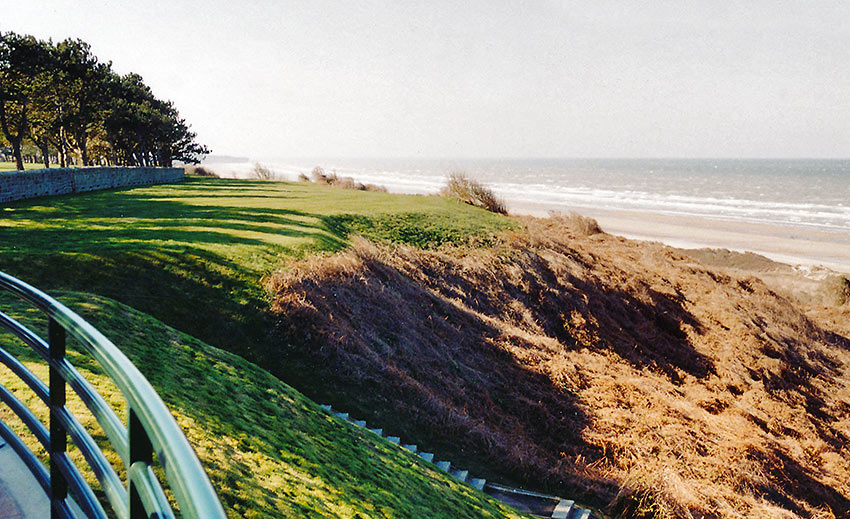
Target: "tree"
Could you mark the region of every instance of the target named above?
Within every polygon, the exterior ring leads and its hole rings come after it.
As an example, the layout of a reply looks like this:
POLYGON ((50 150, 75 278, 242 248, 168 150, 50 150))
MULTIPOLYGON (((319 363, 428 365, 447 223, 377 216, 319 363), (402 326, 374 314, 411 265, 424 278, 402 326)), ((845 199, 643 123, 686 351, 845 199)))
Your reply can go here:
POLYGON ((181 118, 171 102, 164 103, 160 106, 161 127, 155 139, 155 145, 157 153, 156 164, 162 166, 171 166, 175 159, 185 163, 198 163, 202 157, 210 153, 207 147, 199 144, 195 141, 196 133, 192 132, 185 119, 181 118))
POLYGON ((61 120, 62 113, 56 71, 58 67, 58 58, 55 46, 49 41, 44 44, 47 52, 46 58, 46 69, 39 90, 39 94, 33 98, 31 105, 30 116, 29 140, 40 150, 45 167, 50 168, 50 147, 58 151, 61 167, 67 166, 67 142, 63 142, 61 138, 63 131, 61 120))
POLYGON ((83 166, 91 165, 88 153, 88 138, 98 131, 98 124, 102 121, 109 92, 108 84, 111 73, 111 63, 99 63, 97 57, 92 54, 89 44, 81 40, 67 39, 57 45, 57 82, 59 93, 60 124, 66 131, 67 137, 78 151, 83 166))
POLYGON ((156 98, 140 76, 136 74, 129 74, 120 78, 112 77, 110 100, 104 121, 106 141, 110 143, 116 161, 142 166, 169 166, 176 160, 189 163, 196 163, 210 151, 195 141, 196 134, 192 132, 171 102, 165 102, 156 98))
POLYGON ((109 62, 99 62, 88 44, 80 40, 67 39, 56 45, 27 36, 0 32, 0 135, 8 142, 19 169, 23 169, 23 149, 29 141, 36 146, 27 150, 28 160, 40 154, 46 167, 50 166, 51 151, 57 151, 63 168, 71 160, 73 147, 84 166, 100 163, 148 166, 170 166, 174 160, 195 163, 210 150, 196 142, 196 135, 170 101, 163 101, 157 98, 138 74, 120 76, 113 72, 109 62))
POLYGON ((27 35, 19 35, 13 32, 0 33, 0 129, 11 146, 17 169, 23 170, 22 144, 30 129, 29 117, 33 102, 49 88, 50 64, 50 54, 47 44, 27 35))

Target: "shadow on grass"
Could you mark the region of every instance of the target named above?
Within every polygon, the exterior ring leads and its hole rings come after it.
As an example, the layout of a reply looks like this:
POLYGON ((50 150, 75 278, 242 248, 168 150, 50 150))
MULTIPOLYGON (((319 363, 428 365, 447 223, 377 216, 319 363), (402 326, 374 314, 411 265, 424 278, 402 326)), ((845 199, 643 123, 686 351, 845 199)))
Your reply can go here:
MULTIPOLYGON (((289 374, 296 386, 303 388, 314 400, 328 402, 408 440, 476 474, 510 484, 584 498, 602 506, 598 496, 612 497, 615 490, 605 478, 577 467, 574 463, 578 456, 590 463, 603 457, 598 448, 583 441, 582 432, 589 420, 576 393, 525 363, 504 346, 506 342, 531 353, 540 347, 519 335, 507 335, 480 314, 455 305, 398 269, 371 257, 353 273, 317 283, 308 278, 281 285, 278 306, 282 344, 298 345, 286 353, 288 365, 302 364, 301 372, 289 374)), ((466 298, 479 296, 467 287, 466 298)))
MULTIPOLYGON (((74 290, 101 294, 132 306, 205 341, 220 346, 260 363, 264 360, 270 327, 267 315, 268 298, 259 281, 286 257, 297 257, 309 250, 338 250, 347 245, 345 239, 326 230, 318 215, 285 208, 195 205, 182 201, 165 199, 154 189, 131 189, 78 196, 65 196, 13 204, 0 212, 0 269, 44 290, 74 290)), ((215 186, 191 185, 180 187, 205 193, 246 187, 218 181, 215 186)))
MULTIPOLYGON (((698 378, 705 378, 715 370, 712 360, 695 349, 687 337, 686 327, 703 334, 703 326, 684 306, 684 301, 643 286, 643 298, 636 297, 633 289, 624 288, 609 280, 577 277, 562 264, 565 257, 549 255, 548 260, 539 254, 527 254, 515 260, 517 275, 494 275, 486 269, 466 269, 461 275, 437 262, 424 262, 420 264, 423 282, 446 298, 461 301, 471 309, 485 315, 495 316, 521 326, 529 320, 539 326, 546 336, 554 338, 567 347, 574 347, 580 343, 600 350, 609 349, 639 369, 647 368, 662 372, 674 382, 680 382, 683 372, 698 378), (578 329, 585 337, 580 342, 572 335, 578 329), (528 317, 519 314, 517 301, 528 317)), ((588 268, 581 258, 574 254, 568 260, 588 268)))
POLYGON ((751 459, 761 464, 769 482, 757 487, 755 491, 770 501, 802 517, 806 515, 806 511, 796 500, 803 501, 814 509, 820 508, 825 504, 829 506, 834 517, 847 517, 850 512, 850 500, 831 487, 822 483, 811 476, 810 472, 804 468, 781 448, 778 444, 769 454, 752 450, 746 455, 751 459), (781 489, 799 489, 806 489, 802 492, 796 492, 791 495, 784 493, 781 489))
MULTIPOLYGON (((173 411, 200 456, 230 517, 312 517, 364 516, 431 517, 443 519, 515 517, 504 508, 441 473, 425 471, 410 455, 368 433, 330 418, 314 404, 260 368, 223 351, 209 347, 193 338, 169 329, 139 313, 97 296, 60 292, 58 297, 112 339, 142 372, 173 411)), ((69 352, 74 363, 115 408, 123 399, 88 356, 69 352)), ((43 316, 9 295, 0 294, 0 307, 35 330, 45 328, 43 316)), ((7 335, 0 330, 0 343, 23 361, 45 364, 32 350, 14 341, 7 341, 7 335)), ((103 439, 93 422, 87 422, 94 436, 103 439)), ((84 474, 93 475, 82 465, 84 474)))
MULTIPOLYGON (((312 262, 309 268, 273 278, 282 343, 293 344, 288 364, 302 363, 301 374, 291 376, 313 399, 334 405, 387 430, 489 478, 562 495, 583 496, 589 503, 604 506, 616 493, 610 482, 586 468, 606 459, 596 446, 586 443, 582 434, 590 420, 574 387, 582 388, 581 365, 559 363, 558 349, 587 348, 631 364, 639 370, 663 373, 675 384, 690 376, 701 380, 715 376, 713 359, 697 351, 688 336, 705 333, 705 327, 687 308, 687 300, 677 292, 661 293, 642 283, 627 280, 611 265, 598 265, 599 277, 579 277, 583 260, 564 254, 580 266, 572 270, 548 250, 543 254, 508 253, 458 258, 446 254, 410 253, 400 249, 365 248, 349 253, 345 261, 312 262), (572 379, 570 384, 558 385, 559 375, 572 379)), ((813 476, 778 447, 766 454, 755 452, 771 482, 761 490, 771 500, 800 514, 800 501, 815 507, 824 504, 846 516, 848 499, 813 476)), ((812 362, 796 356, 806 345, 789 341, 787 350, 772 355, 802 370, 761 377, 766 390, 780 400, 798 392, 823 437, 840 453, 849 440, 819 407, 826 404, 812 381, 820 369, 812 362)))

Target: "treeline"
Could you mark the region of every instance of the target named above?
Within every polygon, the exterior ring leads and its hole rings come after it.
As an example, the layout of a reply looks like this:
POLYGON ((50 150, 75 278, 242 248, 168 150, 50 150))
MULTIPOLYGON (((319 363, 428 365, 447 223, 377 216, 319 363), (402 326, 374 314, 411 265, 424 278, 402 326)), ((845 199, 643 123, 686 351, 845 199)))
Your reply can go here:
POLYGON ((101 62, 91 51, 89 44, 77 39, 68 39, 58 43, 39 40, 32 36, 6 32, 0 35, 0 155, 12 155, 18 169, 23 169, 24 150, 37 150, 46 168, 55 160, 60 166, 84 165, 172 166, 173 161, 196 163, 210 151, 195 141, 196 136, 171 102, 158 99, 138 74, 119 75, 112 70, 111 62, 101 62))

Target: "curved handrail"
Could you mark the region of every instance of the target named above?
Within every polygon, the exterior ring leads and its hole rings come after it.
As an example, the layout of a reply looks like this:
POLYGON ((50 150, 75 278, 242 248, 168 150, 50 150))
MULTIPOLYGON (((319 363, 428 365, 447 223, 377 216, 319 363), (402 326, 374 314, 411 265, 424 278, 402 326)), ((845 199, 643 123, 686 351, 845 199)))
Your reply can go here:
MULTIPOLYGON (((10 275, 0 272, 0 287, 41 310, 51 320, 51 340, 55 332, 61 337, 60 355, 54 354, 53 339, 50 343, 51 391, 54 386, 54 376, 62 382, 61 408, 64 408, 64 383, 82 387, 79 380, 73 380, 78 373, 58 369, 64 362, 64 332, 70 334, 96 360, 122 393, 127 402, 129 413, 126 444, 116 446, 128 470, 128 499, 124 502, 126 506, 110 501, 119 517, 136 519, 136 512, 145 517, 154 510, 146 511, 151 505, 158 509, 165 503, 164 497, 151 494, 159 485, 151 481, 153 473, 147 469, 152 463, 152 453, 156 453, 179 507, 182 517, 204 519, 225 519, 226 515, 201 464, 175 420, 152 386, 131 361, 108 339, 90 324, 64 305, 40 290, 10 275)), ((63 414, 56 409, 51 395, 51 436, 54 430, 54 417, 63 414)), ((170 507, 167 512, 157 510, 156 514, 170 513, 170 507)), ((65 430, 61 429, 61 435, 64 442, 65 430)), ((111 426, 115 422, 107 419, 111 426)))

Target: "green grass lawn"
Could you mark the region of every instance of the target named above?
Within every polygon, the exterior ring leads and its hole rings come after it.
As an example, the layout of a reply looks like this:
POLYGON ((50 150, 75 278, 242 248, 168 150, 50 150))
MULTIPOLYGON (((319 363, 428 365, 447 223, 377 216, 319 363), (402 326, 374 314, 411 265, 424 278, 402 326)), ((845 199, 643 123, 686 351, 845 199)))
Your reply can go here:
MULTIPOLYGON (((279 343, 262 277, 306 255, 331 253, 346 247, 353 232, 373 239, 431 247, 445 244, 486 243, 495 231, 517 226, 511 219, 443 198, 336 189, 313 184, 190 177, 180 183, 33 199, 0 205, 0 269, 45 290, 85 292, 93 296, 68 295, 69 300, 128 351, 186 425, 197 425, 190 435, 229 503, 246 513, 254 501, 261 516, 372 517, 486 517, 485 512, 421 512, 422 501, 432 506, 439 489, 457 487, 451 480, 428 473, 406 481, 405 472, 420 474, 421 465, 402 453, 386 464, 386 447, 320 414, 305 398, 277 380, 284 380, 308 395, 327 397, 337 406, 374 417, 373 406, 343 387, 329 387, 279 343), (396 484, 409 485, 411 489, 430 488, 421 497, 393 498, 396 484), (205 344, 232 352, 272 372, 276 379, 254 366, 205 344), (195 349, 202 353, 178 367, 172 360, 195 349), (386 515, 369 507, 376 492, 386 515), (368 449, 351 458, 346 452, 358 445, 368 449), (359 465, 369 458, 383 461, 366 469, 359 465), (205 380, 208 369, 221 371, 221 377, 205 380), (153 316, 139 316, 111 299, 153 316), (120 320, 131 315, 131 329, 120 320), (161 322, 189 335, 163 328, 161 322)), ((469 507, 464 491, 444 493, 439 499, 459 500, 469 507)))
POLYGON ((394 427, 394 416, 384 416, 379 402, 320 380, 288 344, 282 344, 275 330, 277 317, 269 312, 269 296, 261 285, 263 276, 297 259, 314 254, 328 254, 346 247, 353 232, 372 239, 408 243, 427 248, 447 243, 487 242, 495 231, 516 226, 513 220, 444 198, 336 189, 308 183, 276 182, 189 177, 182 183, 25 200, 0 205, 0 269, 45 290, 69 290, 97 294, 125 303, 209 344, 237 354, 265 368, 304 393, 394 427))
MULTIPOLYGON (((12 171, 16 170, 16 165, 14 162, 10 162, 0 161, 0 172, 7 171, 12 171)), ((44 168, 44 164, 34 164, 24 163, 24 170, 40 169, 44 168)))
MULTIPOLYGON (((262 369, 234 355, 208 345, 149 316, 107 298, 83 293, 58 293, 57 297, 92 323, 121 348, 150 381, 171 410, 198 453, 231 518, 292 517, 319 518, 513 518, 526 517, 446 475, 428 463, 369 432, 332 417, 307 398, 262 369)), ((124 418, 125 414, 122 396, 87 356, 69 345, 69 358, 124 418)), ((46 381, 46 364, 32 351, 4 332, 0 332, 0 344, 46 381)), ((2 309, 34 329, 43 329, 45 325, 39 314, 8 296, 0 296, 2 309)), ((45 419, 46 410, 5 367, 0 367, 0 384, 11 388, 45 419)), ((77 399, 69 399, 69 406, 100 443, 105 437, 77 399)), ((25 430, 5 406, 0 406, 0 419, 13 425, 23 438, 25 430)), ((78 451, 70 451, 79 466, 85 466, 78 451)), ((114 453, 109 459, 117 467, 121 464, 114 453)))
POLYGON ((271 322, 267 312, 268 298, 259 281, 264 275, 308 254, 329 253, 345 247, 352 231, 377 239, 408 242, 423 246, 465 241, 471 236, 487 237, 493 231, 514 225, 509 219, 443 198, 336 189, 304 183, 236 180, 190 177, 185 182, 174 184, 52 197, 9 203, 0 207, 0 269, 42 288, 86 291, 110 297, 148 313, 182 331, 266 366, 267 343, 271 322))

